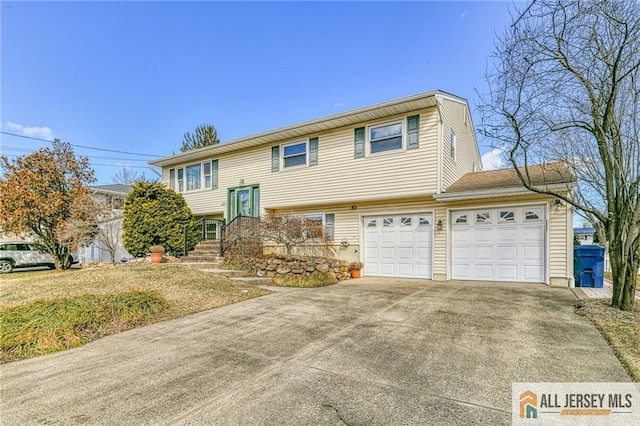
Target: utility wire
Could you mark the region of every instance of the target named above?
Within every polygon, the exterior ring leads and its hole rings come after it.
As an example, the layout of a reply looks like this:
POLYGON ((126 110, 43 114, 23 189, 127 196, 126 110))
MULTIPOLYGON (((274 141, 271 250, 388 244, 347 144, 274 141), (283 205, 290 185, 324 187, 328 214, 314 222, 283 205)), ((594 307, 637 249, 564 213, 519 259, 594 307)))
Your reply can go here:
MULTIPOLYGON (((118 153, 132 155, 136 155, 157 158, 162 156, 157 155, 138 153, 107 149, 103 148, 99 148, 86 146, 77 144, 69 143, 72 146, 87 149, 102 151, 118 153)), ((0 133, 7 135, 29 139, 47 142, 52 143, 55 141, 40 138, 23 135, 13 133, 4 131, 0 131, 0 133)))
MULTIPOLYGON (((129 161, 135 161, 139 162, 142 161, 149 161, 145 159, 122 158, 120 157, 108 157, 88 155, 88 157, 96 159, 106 159, 110 160, 129 161)), ((11 151, 28 153, 32 153, 36 152, 35 150, 13 147, 3 146, 1 149, 2 151, 6 150, 11 151)))
MULTIPOLYGON (((92 163, 94 162, 89 161, 90 166, 101 166, 110 167, 127 168, 131 168, 148 169, 148 167, 144 166, 133 165, 111 164, 92 163)), ((4 156, 11 157, 19 157, 19 155, 11 154, 3 154, 4 156)), ((138 161, 146 161, 144 160, 135 160, 138 161)))

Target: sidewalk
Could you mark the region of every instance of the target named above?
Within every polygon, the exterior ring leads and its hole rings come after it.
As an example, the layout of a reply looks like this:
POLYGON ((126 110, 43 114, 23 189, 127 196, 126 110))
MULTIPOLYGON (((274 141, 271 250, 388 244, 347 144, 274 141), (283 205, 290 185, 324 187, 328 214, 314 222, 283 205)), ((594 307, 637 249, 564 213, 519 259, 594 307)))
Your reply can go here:
MULTIPOLYGON (((573 293, 580 299, 590 298, 611 299, 613 295, 612 283, 605 278, 604 283, 602 288, 589 288, 585 287, 579 288, 572 288, 573 293)), ((635 300, 640 300, 640 293, 636 292, 635 300)))

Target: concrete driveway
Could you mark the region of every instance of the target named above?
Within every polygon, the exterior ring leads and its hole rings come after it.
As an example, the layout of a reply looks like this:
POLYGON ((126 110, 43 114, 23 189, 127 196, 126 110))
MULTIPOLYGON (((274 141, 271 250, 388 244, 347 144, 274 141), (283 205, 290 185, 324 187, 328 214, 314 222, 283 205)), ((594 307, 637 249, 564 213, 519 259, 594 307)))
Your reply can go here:
POLYGON ((1 394, 0 420, 4 425, 51 424, 150 424, 154 425, 241 424, 337 425, 394 424, 511 424, 511 382, 526 381, 630 381, 628 376, 593 324, 573 313, 574 296, 570 290, 523 284, 437 283, 427 281, 364 278, 322 289, 286 289, 265 297, 111 336, 77 349, 0 366, 1 394))

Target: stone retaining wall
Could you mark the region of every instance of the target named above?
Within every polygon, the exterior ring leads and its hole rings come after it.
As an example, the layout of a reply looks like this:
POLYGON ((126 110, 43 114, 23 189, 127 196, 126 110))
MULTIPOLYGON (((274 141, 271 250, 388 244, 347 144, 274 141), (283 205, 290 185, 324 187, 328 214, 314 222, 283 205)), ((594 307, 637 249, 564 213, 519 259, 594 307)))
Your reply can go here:
MULTIPOLYGON (((326 273, 336 277, 339 281, 350 279, 350 275, 349 262, 329 258, 298 256, 288 256, 272 254, 268 255, 242 259, 235 259, 230 263, 236 266, 240 266, 250 271, 259 277, 273 278, 279 275, 284 276, 294 276, 298 275, 305 276, 313 275, 319 273, 326 273)), ((224 262, 227 263, 226 257, 224 262)))

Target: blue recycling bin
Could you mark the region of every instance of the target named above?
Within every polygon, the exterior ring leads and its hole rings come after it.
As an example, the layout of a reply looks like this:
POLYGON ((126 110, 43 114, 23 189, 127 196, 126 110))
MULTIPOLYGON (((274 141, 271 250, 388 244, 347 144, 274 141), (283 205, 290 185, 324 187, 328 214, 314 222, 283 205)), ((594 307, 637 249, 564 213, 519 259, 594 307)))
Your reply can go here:
POLYGON ((597 245, 582 245, 574 247, 574 274, 576 287, 585 287, 602 288, 604 280, 604 247, 597 245))

